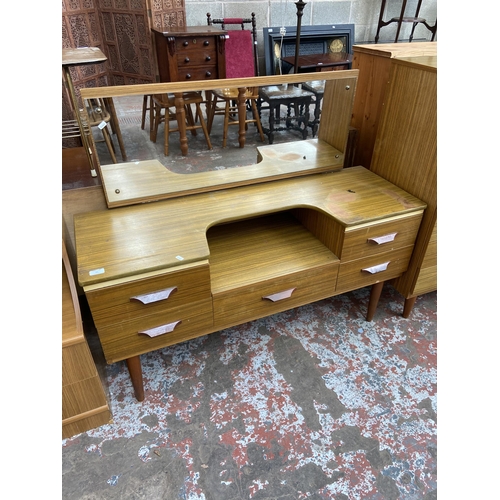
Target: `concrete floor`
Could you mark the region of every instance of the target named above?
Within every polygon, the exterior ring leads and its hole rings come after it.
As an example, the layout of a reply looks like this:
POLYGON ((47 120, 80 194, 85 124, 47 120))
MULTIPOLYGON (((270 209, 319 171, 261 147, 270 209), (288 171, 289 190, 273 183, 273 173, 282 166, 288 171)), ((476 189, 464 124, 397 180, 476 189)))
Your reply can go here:
POLYGON ((410 319, 401 318, 403 299, 390 285, 385 285, 374 321, 364 321, 370 289, 361 289, 141 356, 146 394, 144 402, 136 402, 124 362, 106 366, 99 357, 99 346, 95 330, 86 322, 89 340, 103 372, 114 422, 62 441, 63 472, 62 487, 63 499, 188 499, 192 500, 281 499, 365 499, 437 499, 437 453, 436 292, 418 298, 410 319))
MULTIPOLYGON (((253 500, 331 499, 410 500, 437 499, 437 293, 420 296, 409 319, 402 318, 403 298, 389 285, 385 285, 373 322, 364 321, 370 288, 361 289, 141 356, 146 394, 144 402, 136 402, 124 362, 106 366, 90 316, 84 313, 86 333, 108 395, 114 422, 62 441, 62 496, 64 500, 119 499, 253 500)), ((208 153, 202 134, 189 138, 190 154, 185 158, 173 149, 168 159, 154 151, 169 168, 185 173, 253 163, 258 140, 250 129, 248 147, 238 149, 236 128, 225 151, 221 150, 222 135, 216 125, 213 134, 214 151, 208 153)), ((153 150, 148 130, 140 131, 140 102, 135 101, 119 107, 129 160, 142 159, 145 150, 153 150)), ((296 140, 283 135, 276 140, 296 140)))

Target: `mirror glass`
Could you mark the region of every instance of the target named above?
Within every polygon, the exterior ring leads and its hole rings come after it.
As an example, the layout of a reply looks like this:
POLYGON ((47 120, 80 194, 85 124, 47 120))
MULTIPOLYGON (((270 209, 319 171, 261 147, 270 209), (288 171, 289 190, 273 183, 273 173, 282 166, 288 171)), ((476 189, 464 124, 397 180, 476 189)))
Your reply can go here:
MULTIPOLYGON (((150 96, 136 95, 126 95, 105 99, 87 99, 86 104, 92 126, 92 134, 95 144, 95 148, 101 165, 157 159, 163 165, 172 172, 186 174, 251 165, 257 162, 257 147, 269 144, 269 109, 264 101, 259 107, 259 115, 264 134, 263 141, 255 123, 248 123, 244 138, 246 146, 239 148, 239 129, 237 113, 233 112, 229 115, 230 124, 228 127, 226 147, 223 147, 224 114, 225 101, 217 100, 217 110, 212 122, 209 137, 212 149, 208 145, 202 128, 186 131, 188 152, 186 156, 182 154, 174 107, 170 108, 168 155, 164 152, 165 126, 164 120, 165 108, 161 110, 162 119, 156 127, 149 109, 151 101, 150 96), (110 133, 115 159, 113 158, 103 132, 99 125, 104 117, 106 121, 115 114, 118 126, 109 123, 107 127, 110 133), (121 155, 123 149, 126 156, 121 155)), ((313 137, 314 127, 315 98, 313 95, 309 109, 309 117, 305 118, 306 111, 303 105, 296 110, 292 107, 281 106, 279 111, 282 119, 278 122, 275 118, 273 144, 279 144, 313 137), (299 120, 295 119, 296 111, 299 115, 299 120)), ((202 92, 203 101, 200 106, 205 123, 208 127, 207 92, 202 92)), ((196 113, 196 105, 192 103, 191 107, 196 127, 202 127, 196 113)), ((253 119, 252 111, 248 103, 247 119, 253 119)), ((288 89, 287 83, 275 88, 288 89)), ((235 101, 230 101, 228 105, 234 105, 235 101)))

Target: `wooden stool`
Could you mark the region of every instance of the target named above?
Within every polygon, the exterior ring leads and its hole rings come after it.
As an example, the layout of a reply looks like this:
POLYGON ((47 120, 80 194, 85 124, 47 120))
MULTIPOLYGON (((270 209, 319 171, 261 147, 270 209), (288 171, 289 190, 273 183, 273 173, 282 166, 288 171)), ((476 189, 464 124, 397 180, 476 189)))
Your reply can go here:
MULTIPOLYGON (((161 122, 165 122, 164 139, 164 154, 168 157, 169 145, 169 137, 170 133, 179 132, 179 127, 172 129, 168 126, 171 120, 177 120, 176 112, 170 112, 170 108, 175 108, 175 98, 174 94, 159 94, 153 96, 154 110, 154 125, 151 140, 156 143, 158 127, 161 122), (162 115, 161 110, 165 108, 165 114, 162 115)), ((212 148, 206 123, 203 117, 201 106, 203 98, 200 92, 187 92, 183 93, 184 107, 186 115, 186 130, 190 130, 192 135, 196 135, 196 130, 202 128, 209 149, 211 150, 212 148), (190 106, 195 103, 196 111, 196 116, 200 123, 197 126, 190 106)))
POLYGON ((125 149, 114 106, 111 98, 107 99, 91 99, 88 106, 86 107, 89 118, 89 127, 98 127, 101 131, 113 163, 117 163, 114 146, 107 125, 110 124, 112 131, 117 137, 123 161, 127 160, 125 149))
MULTIPOLYGON (((226 147, 227 142, 228 130, 229 125, 240 125, 239 110, 237 103, 239 95, 239 88, 225 88, 213 90, 213 98, 209 108, 208 117, 208 129, 210 133, 212 127, 214 116, 219 115, 224 115, 223 138, 222 147, 226 147), (223 109, 217 108, 217 102, 224 101, 225 105, 223 109), (231 116, 237 116, 233 120, 231 116)), ((249 123, 255 123, 259 132, 261 140, 264 142, 264 134, 260 119, 259 113, 257 108, 256 101, 259 97, 258 88, 246 88, 244 95, 245 103, 245 117, 244 122, 246 131, 249 123), (247 119, 246 115, 247 109, 246 103, 249 103, 252 112, 253 118, 247 119)), ((244 147, 244 141, 240 141, 240 147, 244 147)))
POLYGON ((303 139, 306 139, 308 134, 307 128, 309 123, 309 108, 313 93, 292 85, 288 85, 286 89, 281 86, 270 86, 260 88, 259 93, 260 98, 269 105, 269 129, 264 128, 264 132, 268 135, 269 144, 273 144, 275 131, 292 129, 301 132, 303 139), (279 124, 281 120, 280 113, 281 104, 287 106, 287 116, 285 119, 286 127, 275 127, 275 120, 279 124), (293 106, 295 116, 291 116, 290 110, 293 106))

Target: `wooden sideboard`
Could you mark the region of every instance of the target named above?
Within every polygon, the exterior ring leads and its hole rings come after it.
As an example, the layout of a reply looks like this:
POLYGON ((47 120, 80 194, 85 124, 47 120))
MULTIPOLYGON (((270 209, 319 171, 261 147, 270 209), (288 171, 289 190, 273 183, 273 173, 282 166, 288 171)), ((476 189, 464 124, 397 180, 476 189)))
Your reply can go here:
POLYGON ((92 356, 84 334, 77 292, 70 263, 64 242, 62 248, 62 437, 66 438, 110 422, 111 415, 103 388, 92 356))
POLYGON ((193 80, 211 80, 225 78, 226 74, 225 59, 225 41, 226 31, 220 29, 213 26, 188 26, 183 28, 179 27, 174 31, 163 31, 152 28, 154 36, 160 82, 188 81, 193 80))
POLYGON ((356 93, 353 108, 351 126, 357 130, 357 141, 354 156, 353 164, 371 168, 372 156, 382 111, 384 106, 386 90, 389 82, 392 60, 396 58, 428 56, 437 56, 437 42, 414 42, 410 43, 363 44, 353 46, 353 56, 352 67, 359 70, 359 74, 356 93))
POLYGON ((381 115, 370 170, 400 187, 425 202, 427 206, 415 244, 415 248, 407 271, 394 281, 394 286, 405 298, 403 316, 408 318, 417 296, 437 289, 437 56, 420 56, 392 59, 389 85, 385 95, 383 111, 381 115))
MULTIPOLYGON (((219 190, 148 203, 77 215, 74 219, 79 282, 86 294, 107 362, 126 360, 137 399, 144 400, 140 355, 144 353, 351 290, 376 284, 376 291, 387 280, 400 276, 407 268, 425 207, 423 202, 363 167, 353 167, 335 172, 311 175, 219 190)), ((373 312, 378 298, 377 293, 368 307, 373 312)))

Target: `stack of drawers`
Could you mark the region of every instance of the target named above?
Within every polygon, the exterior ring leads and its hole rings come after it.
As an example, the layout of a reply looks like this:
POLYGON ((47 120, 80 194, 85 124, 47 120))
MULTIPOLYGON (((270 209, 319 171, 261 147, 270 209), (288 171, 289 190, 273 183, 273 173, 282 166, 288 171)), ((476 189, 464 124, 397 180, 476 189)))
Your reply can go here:
POLYGON ((195 337, 199 331, 211 328, 213 323, 210 277, 208 261, 180 266, 169 272, 143 274, 128 280, 116 280, 87 288, 86 294, 106 358, 109 363, 164 347, 166 343, 179 342, 195 337))

